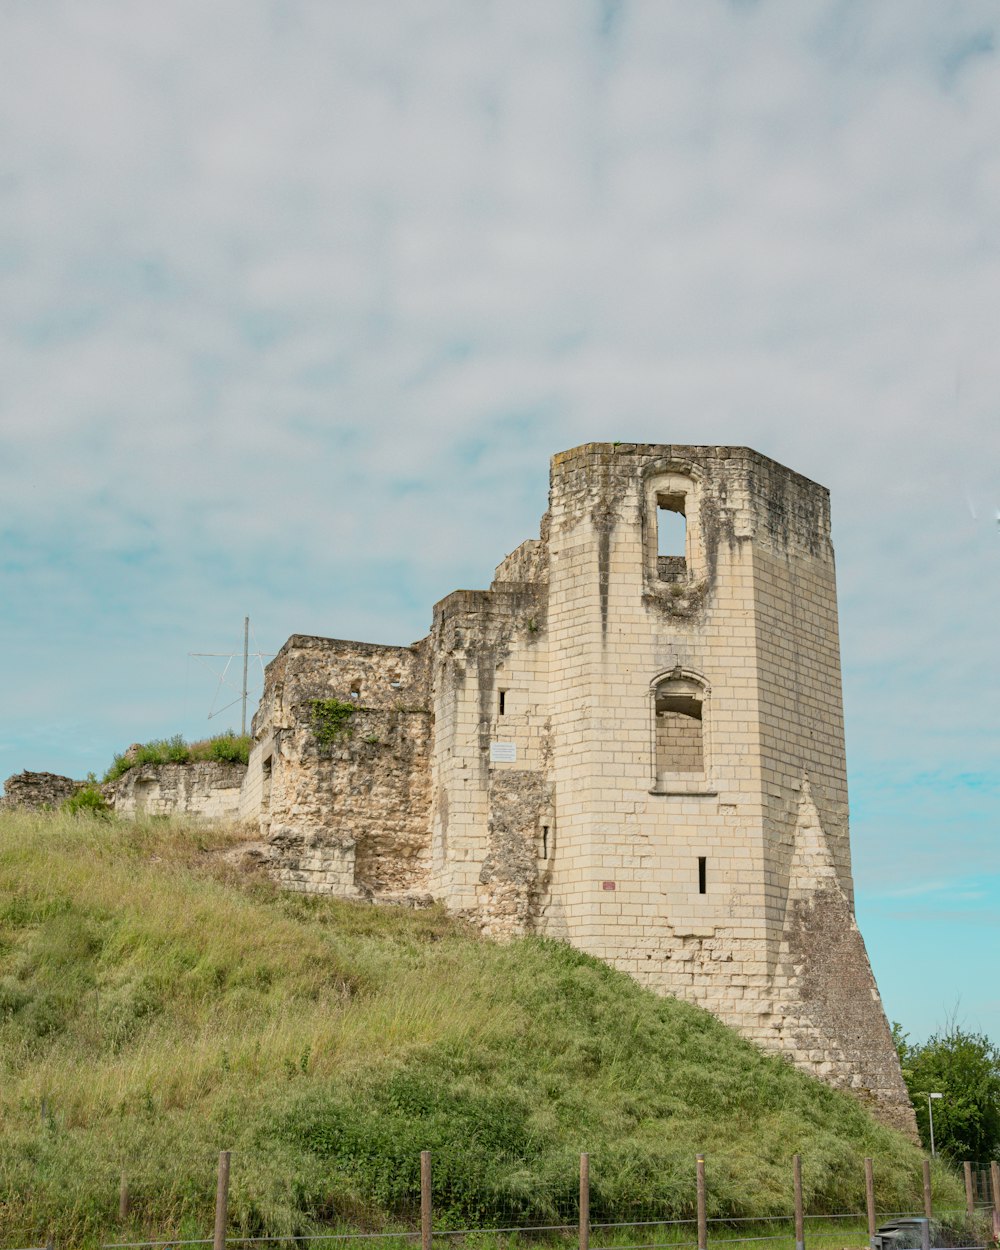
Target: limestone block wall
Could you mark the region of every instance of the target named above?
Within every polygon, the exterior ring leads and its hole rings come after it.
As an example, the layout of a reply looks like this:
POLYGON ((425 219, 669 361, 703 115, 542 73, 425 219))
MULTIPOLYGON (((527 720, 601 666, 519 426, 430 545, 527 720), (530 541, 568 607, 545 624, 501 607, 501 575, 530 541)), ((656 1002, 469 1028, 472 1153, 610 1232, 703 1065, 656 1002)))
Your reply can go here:
POLYGON ((238 819, 241 788, 247 769, 241 764, 210 761, 199 761, 185 764, 149 764, 134 766, 114 781, 101 787, 106 799, 118 815, 129 817, 141 815, 180 815, 213 822, 229 822, 238 819))
MULTIPOLYGON (((852 918, 834 575, 827 494, 822 488, 745 448, 602 445, 582 447, 553 459, 549 512, 549 704, 559 848, 551 892, 560 899, 560 928, 572 941, 658 989, 696 1001, 771 1049, 878 1104, 884 1118, 912 1129, 912 1115, 860 936, 852 918), (811 785, 832 872, 818 880, 793 864, 802 795, 811 785), (656 711, 667 689, 684 690, 700 711, 701 765, 693 748, 685 757, 675 739, 680 721, 656 711), (662 508, 685 513, 685 554, 665 557, 657 549, 657 520, 662 508), (836 945, 802 938, 822 917, 841 934, 836 945), (833 1006, 835 986, 851 985, 851 1012, 833 1006)), ((689 716, 683 731, 693 740, 695 729, 689 716)))
POLYGON ((691 998, 744 1029, 756 1022, 756 984, 765 974, 764 868, 754 724, 753 633, 750 600, 749 553, 732 512, 726 458, 702 449, 593 445, 554 458, 551 483, 550 678, 559 856, 553 884, 563 899, 564 926, 571 940, 656 988, 691 998), (657 768, 657 688, 671 681, 698 692, 702 718, 702 767, 694 754, 667 770, 657 768), (683 570, 671 562, 664 581, 655 535, 656 496, 686 499, 688 541, 683 570))
POLYGON ((677 712, 665 711, 657 713, 656 728, 656 748, 657 760, 663 762, 664 767, 658 771, 679 773, 700 776, 704 770, 703 732, 700 720, 677 712))

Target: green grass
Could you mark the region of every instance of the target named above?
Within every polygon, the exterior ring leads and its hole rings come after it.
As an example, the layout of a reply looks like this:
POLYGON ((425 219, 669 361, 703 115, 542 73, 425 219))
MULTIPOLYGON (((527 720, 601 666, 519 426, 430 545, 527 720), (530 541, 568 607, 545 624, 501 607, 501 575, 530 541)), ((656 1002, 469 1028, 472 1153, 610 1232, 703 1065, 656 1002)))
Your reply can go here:
POLYGON ((131 758, 126 758, 125 753, 115 755, 113 762, 106 772, 103 779, 105 783, 115 780, 134 767, 146 764, 182 764, 198 761, 212 761, 248 764, 251 736, 227 732, 211 738, 188 744, 180 734, 167 739, 157 739, 141 745, 131 758))
MULTIPOLYGON (((561 944, 532 938, 501 947, 481 939, 437 909, 414 912, 291 895, 229 866, 220 854, 236 835, 161 820, 145 822, 13 812, 0 815, 0 1232, 3 1245, 34 1246, 50 1232, 75 1244, 203 1234, 210 1230, 217 1151, 233 1150, 231 1227, 247 1235, 302 1233, 332 1225, 377 1229, 397 1227, 412 1217, 421 1148, 433 1151, 436 1219, 442 1228, 575 1220, 577 1156, 590 1152, 594 1221, 686 1217, 694 1211, 694 1152, 707 1153, 710 1215, 782 1215, 790 1210, 790 1158, 801 1152, 809 1211, 864 1211, 863 1155, 874 1156, 880 1210, 918 1209, 920 1154, 849 1099, 758 1051, 704 1011, 644 991, 624 975, 561 944), (118 1226, 118 1184, 126 1171, 135 1207, 127 1228, 118 1226)), ((960 1185, 940 1169, 935 1181, 942 1204, 961 1206, 960 1185)))

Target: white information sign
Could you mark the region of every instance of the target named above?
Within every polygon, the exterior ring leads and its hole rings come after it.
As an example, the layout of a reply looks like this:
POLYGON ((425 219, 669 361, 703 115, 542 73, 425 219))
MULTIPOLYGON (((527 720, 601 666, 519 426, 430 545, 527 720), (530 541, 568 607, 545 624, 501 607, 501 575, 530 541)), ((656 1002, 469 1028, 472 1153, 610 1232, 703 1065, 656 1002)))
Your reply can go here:
POLYGON ((517 756, 517 751, 516 744, 512 742, 492 742, 490 745, 490 762, 516 762, 517 756))

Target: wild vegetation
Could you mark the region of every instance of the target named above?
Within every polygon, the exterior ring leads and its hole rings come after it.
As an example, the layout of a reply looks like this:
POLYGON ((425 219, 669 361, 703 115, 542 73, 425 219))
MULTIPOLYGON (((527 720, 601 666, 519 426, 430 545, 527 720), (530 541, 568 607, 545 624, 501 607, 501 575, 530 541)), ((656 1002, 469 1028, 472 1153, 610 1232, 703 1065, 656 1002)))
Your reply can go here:
POLYGON ((65 800, 59 806, 63 812, 73 815, 88 814, 92 816, 102 816, 110 814, 111 808, 104 796, 94 774, 92 772, 88 777, 87 781, 80 785, 75 794, 65 800))
POLYGON ((934 1095, 934 1124, 936 1149, 958 1161, 1000 1159, 1000 1048, 985 1035, 966 1031, 956 1020, 952 1020, 923 1044, 911 1043, 899 1024, 893 1024, 893 1034, 907 1087, 914 1106, 923 1144, 930 1148, 930 1116, 928 1096, 934 1095))
POLYGON ((133 767, 145 764, 187 763, 197 761, 215 761, 247 764, 252 740, 248 734, 239 735, 228 731, 222 734, 190 744, 179 734, 167 739, 156 739, 144 744, 140 744, 135 752, 116 754, 103 779, 105 783, 115 780, 133 767))
MULTIPOLYGON (((0 1161, 0 1228, 5 1245, 38 1245, 49 1233, 72 1244, 202 1235, 210 1228, 217 1152, 233 1149, 232 1227, 247 1236, 297 1233, 337 1224, 372 1229, 392 1227, 412 1213, 421 1149, 433 1150, 436 1219, 457 1228, 573 1218, 578 1152, 590 1151, 594 1220, 688 1216, 694 1207, 693 1154, 707 1154, 712 1216, 788 1213, 791 1154, 801 1152, 809 1211, 864 1210, 862 1156, 873 1155, 881 1210, 919 1208, 920 1153, 867 1115, 858 1103, 753 1048, 705 1012, 643 990, 628 977, 560 943, 532 938, 501 947, 481 939, 438 910, 408 911, 288 894, 226 861, 235 835, 162 820, 131 822, 70 814, 13 812, 0 815, 0 1107, 5 1131, 0 1161), (126 1171, 134 1207, 125 1227, 118 1222, 118 1183, 126 1171)), ((959 1207, 962 1195, 951 1173, 936 1170, 938 1199, 959 1207)))
POLYGON ((352 732, 351 720, 356 710, 355 705, 335 698, 311 701, 311 723, 314 736, 321 746, 329 746, 342 735, 350 736, 352 732))

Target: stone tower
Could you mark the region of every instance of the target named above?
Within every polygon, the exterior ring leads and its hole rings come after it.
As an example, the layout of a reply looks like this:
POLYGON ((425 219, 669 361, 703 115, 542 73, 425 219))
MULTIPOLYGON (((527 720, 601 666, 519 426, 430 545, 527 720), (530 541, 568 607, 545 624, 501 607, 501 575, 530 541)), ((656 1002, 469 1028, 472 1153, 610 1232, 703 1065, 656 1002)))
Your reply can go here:
POLYGON ((247 786, 249 814, 261 804, 257 771, 266 751, 268 786, 285 758, 287 806, 266 816, 284 878, 297 887, 379 894, 363 864, 406 864, 391 879, 395 892, 425 890, 499 937, 535 930, 565 939, 657 989, 699 1003, 764 1047, 875 1104, 882 1119, 913 1134, 913 1115, 853 909, 834 565, 827 490, 747 448, 590 443, 552 458, 549 506, 539 533, 501 562, 489 591, 457 591, 435 606, 431 635, 411 648, 384 648, 295 637, 270 668, 247 786), (350 698, 393 747, 387 758, 366 759, 355 734, 324 755, 309 736, 308 708, 327 695, 350 698), (380 805, 366 826, 364 808, 362 777, 380 805), (390 811, 404 773, 407 802, 390 811), (296 825, 295 809, 325 814, 296 825))

